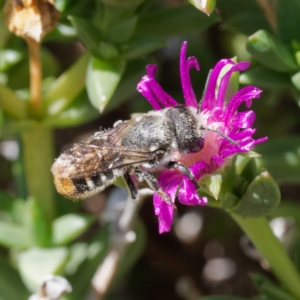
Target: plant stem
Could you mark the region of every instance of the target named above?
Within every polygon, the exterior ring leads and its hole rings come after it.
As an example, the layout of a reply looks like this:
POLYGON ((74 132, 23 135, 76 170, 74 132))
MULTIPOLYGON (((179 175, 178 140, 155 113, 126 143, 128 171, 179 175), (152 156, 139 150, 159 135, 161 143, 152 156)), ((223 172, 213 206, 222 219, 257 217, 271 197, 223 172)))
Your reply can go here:
POLYGON ((29 51, 29 58, 30 80, 30 111, 34 117, 38 118, 42 115, 41 102, 41 87, 42 73, 40 57, 40 43, 30 38, 26 39, 29 51))
POLYGON ((279 241, 274 235, 270 227, 266 218, 244 218, 239 216, 235 214, 230 214, 233 218, 239 225, 247 235, 252 242, 265 259, 268 261, 273 272, 277 278, 282 284, 296 299, 300 299, 300 277, 295 267, 288 256, 283 246, 279 241))
POLYGON ((50 169, 54 159, 53 150, 53 141, 52 130, 44 127, 37 123, 34 127, 23 132, 22 136, 24 157, 25 173, 28 191, 28 195, 32 196, 39 205, 48 222, 50 222, 54 218, 53 185, 53 181, 50 169))

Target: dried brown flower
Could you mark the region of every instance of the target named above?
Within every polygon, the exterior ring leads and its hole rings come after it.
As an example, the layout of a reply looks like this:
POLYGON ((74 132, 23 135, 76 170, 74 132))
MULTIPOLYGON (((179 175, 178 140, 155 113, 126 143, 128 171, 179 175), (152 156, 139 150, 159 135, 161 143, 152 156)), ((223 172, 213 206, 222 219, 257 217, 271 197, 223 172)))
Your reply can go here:
POLYGON ((59 18, 59 13, 55 8, 53 0, 7 0, 4 10, 4 15, 7 27, 10 31, 14 33, 18 36, 25 38, 23 39, 31 38, 38 42, 50 31, 54 28, 59 18))

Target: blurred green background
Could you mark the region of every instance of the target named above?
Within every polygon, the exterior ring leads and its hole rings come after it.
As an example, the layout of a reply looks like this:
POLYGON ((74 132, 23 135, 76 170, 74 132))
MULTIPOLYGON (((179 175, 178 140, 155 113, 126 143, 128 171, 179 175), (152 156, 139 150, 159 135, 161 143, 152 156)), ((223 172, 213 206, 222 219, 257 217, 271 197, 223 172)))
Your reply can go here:
POLYGON ((296 267, 300 269, 300 208, 299 203, 300 185, 300 120, 299 116, 300 86, 300 0, 253 1, 227 0, 208 1, 213 11, 209 17, 192 5, 202 1, 102 0, 57 0, 54 5, 61 15, 54 29, 44 37, 41 48, 42 75, 42 109, 37 115, 30 107, 30 76, 26 41, 6 30, 4 10, 0 14, 0 215, 0 300, 26 299, 38 289, 39 280, 47 273, 59 274, 67 278, 74 291, 61 299, 103 299, 90 287, 93 275, 112 249, 120 249, 121 257, 117 270, 104 293, 104 299, 198 299, 205 295, 224 295, 202 299, 221 300, 236 296, 257 299, 297 299, 280 288, 265 258, 261 256, 227 212, 213 207, 187 207, 179 204, 171 233, 159 235, 151 197, 145 199, 131 227, 135 239, 126 244, 116 225, 122 213, 127 195, 125 189, 113 186, 83 202, 71 202, 56 193, 49 170, 55 158, 64 150, 91 135, 100 128, 110 128, 115 121, 129 119, 132 113, 142 113, 151 110, 150 104, 136 91, 136 85, 143 75, 147 64, 153 63, 158 65, 157 79, 168 93, 183 104, 179 70, 179 51, 183 41, 188 41, 188 54, 197 57, 201 67, 200 72, 190 71, 196 96, 201 98, 208 72, 219 59, 237 57, 238 61, 251 61, 251 67, 238 78, 241 85, 254 85, 264 90, 260 98, 254 101, 252 107, 256 114, 256 137, 269 136, 269 141, 253 149, 263 156, 255 162, 268 170, 280 187, 282 202, 272 215, 268 217, 274 234, 280 239, 296 267))

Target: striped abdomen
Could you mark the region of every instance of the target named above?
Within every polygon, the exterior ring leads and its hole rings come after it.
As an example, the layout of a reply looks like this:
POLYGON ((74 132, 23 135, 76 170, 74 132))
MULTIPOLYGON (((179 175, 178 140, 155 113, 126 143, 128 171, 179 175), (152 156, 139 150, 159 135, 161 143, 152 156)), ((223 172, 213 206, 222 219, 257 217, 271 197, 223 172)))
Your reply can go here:
POLYGON ((107 186, 111 185, 114 181, 116 176, 115 176, 113 170, 109 170, 104 173, 95 175, 91 177, 83 178, 85 177, 79 178, 67 178, 59 177, 54 175, 54 181, 57 191, 64 196, 73 199, 84 199, 88 197, 92 196, 104 190, 107 186))

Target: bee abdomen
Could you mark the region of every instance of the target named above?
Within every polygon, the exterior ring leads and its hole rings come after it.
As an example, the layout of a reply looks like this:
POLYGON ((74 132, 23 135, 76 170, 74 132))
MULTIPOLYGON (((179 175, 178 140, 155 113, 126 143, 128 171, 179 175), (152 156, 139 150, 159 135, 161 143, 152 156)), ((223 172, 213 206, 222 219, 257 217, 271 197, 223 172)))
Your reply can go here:
POLYGON ((63 178, 54 176, 54 181, 57 191, 61 194, 69 198, 74 199, 83 199, 94 195, 100 192, 113 183, 115 179, 115 176, 111 170, 101 174, 97 174, 91 177, 83 178, 85 177, 77 178, 63 178))

